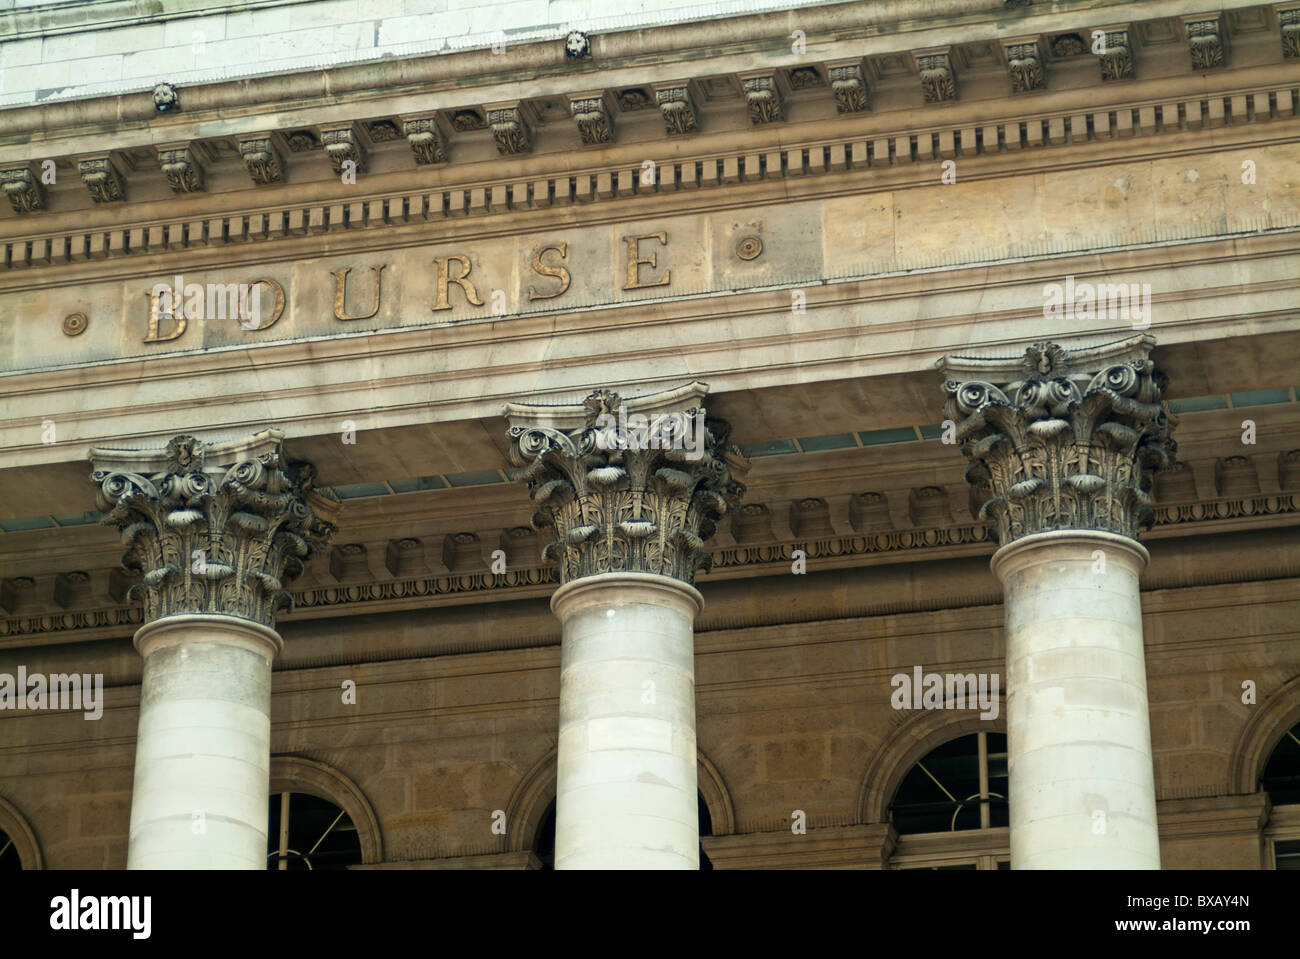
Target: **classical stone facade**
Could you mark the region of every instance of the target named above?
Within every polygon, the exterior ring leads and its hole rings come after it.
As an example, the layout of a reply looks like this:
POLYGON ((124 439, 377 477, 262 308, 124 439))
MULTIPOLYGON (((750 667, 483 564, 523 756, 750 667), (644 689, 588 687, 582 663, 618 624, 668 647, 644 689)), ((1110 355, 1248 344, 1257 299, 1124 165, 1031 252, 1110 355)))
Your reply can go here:
POLYGON ((748 13, 666 1, 572 18, 571 5, 485 4, 456 18, 407 0, 377 0, 364 18, 341 0, 188 9, 77 2, 0 16, 0 368, 0 868, 1288 868, 1300 863, 1300 551, 1300 280, 1300 3, 1012 5, 992 0, 834 4, 757 0, 748 13))

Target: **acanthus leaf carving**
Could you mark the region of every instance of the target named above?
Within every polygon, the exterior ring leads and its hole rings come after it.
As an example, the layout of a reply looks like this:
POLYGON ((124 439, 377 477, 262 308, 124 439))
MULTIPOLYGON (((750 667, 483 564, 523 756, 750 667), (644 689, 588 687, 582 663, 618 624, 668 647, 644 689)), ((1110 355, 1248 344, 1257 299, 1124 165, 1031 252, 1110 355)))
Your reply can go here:
POLYGON ((1176 449, 1169 419, 1161 400, 1162 376, 1148 357, 1153 340, 1143 336, 1112 349, 1099 348, 1074 355, 1055 343, 1034 343, 1019 362, 944 357, 939 367, 950 374, 944 386, 947 397, 944 416, 957 424, 956 438, 969 461, 966 480, 989 494, 979 513, 993 524, 1002 545, 1033 533, 1065 529, 1101 530, 1135 538, 1156 519, 1151 496, 1155 472, 1172 464, 1176 449), (957 369, 970 376, 951 376, 957 369), (977 375, 983 365, 987 379, 977 375))
POLYGON ((444 140, 435 119, 428 117, 409 120, 404 123, 403 128, 417 165, 428 165, 449 162, 444 140))
POLYGON ((781 95, 777 85, 775 75, 743 78, 742 83, 747 102, 749 117, 753 125, 784 121, 785 117, 781 95))
POLYGON ((43 186, 30 168, 22 167, 0 170, 0 183, 15 213, 21 214, 34 212, 45 209, 45 194, 43 186))
POLYGON ((703 544, 715 531, 717 521, 739 503, 745 487, 733 476, 732 465, 739 462, 738 452, 729 441, 729 424, 709 417, 702 405, 668 414, 675 423, 694 423, 702 441, 697 451, 675 441, 673 427, 666 427, 658 442, 644 444, 612 438, 605 425, 622 403, 617 393, 602 390, 592 393, 584 403, 585 425, 568 431, 549 425, 513 424, 509 429, 512 461, 520 467, 536 508, 532 519, 535 529, 549 531, 551 538, 543 550, 543 559, 558 564, 561 584, 606 572, 641 572, 665 575, 692 584, 696 570, 709 568, 713 557, 703 544))
POLYGON ((315 487, 312 464, 286 461, 277 431, 266 431, 243 443, 212 446, 187 434, 174 437, 163 452, 92 450, 92 480, 99 486, 97 505, 105 514, 100 522, 118 528, 125 551, 123 567, 140 575, 142 582, 127 593, 143 598, 144 622, 182 613, 206 613, 236 616, 273 627, 276 610, 292 601, 285 585, 301 573, 308 556, 325 548, 333 534, 340 501, 331 489, 315 487))
POLYGON ((204 191, 204 180, 203 169, 196 159, 191 148, 187 146, 162 149, 158 151, 160 167, 174 193, 190 193, 204 191))
POLYGON ((670 135, 680 135, 698 132, 698 118, 694 102, 687 86, 681 86, 657 89, 656 98, 665 124, 666 132, 670 135))
POLYGON ((602 97, 598 95, 571 99, 571 109, 582 142, 586 145, 594 145, 612 142, 614 137, 613 128, 613 121, 602 97))

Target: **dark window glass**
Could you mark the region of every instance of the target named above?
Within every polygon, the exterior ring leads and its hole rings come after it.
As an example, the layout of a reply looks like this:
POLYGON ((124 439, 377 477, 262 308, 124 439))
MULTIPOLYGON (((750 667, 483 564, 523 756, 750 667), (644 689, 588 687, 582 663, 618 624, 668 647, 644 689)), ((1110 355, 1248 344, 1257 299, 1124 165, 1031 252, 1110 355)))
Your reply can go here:
POLYGON ((1286 733, 1270 755, 1261 778, 1260 785, 1263 790, 1268 793, 1274 806, 1300 803, 1300 723, 1286 733))
POLYGON ((283 820, 282 793, 270 795, 268 823, 268 870, 343 870, 362 861, 359 838, 354 824, 341 808, 326 800, 306 794, 289 793, 287 840, 282 847, 281 835, 283 820))
POLYGON ((1293 871, 1300 871, 1300 840, 1275 841, 1274 847, 1276 867, 1278 870, 1293 871))
POLYGON ((972 734, 955 739, 938 747, 921 760, 905 777, 894 798, 891 813, 896 832, 906 834, 976 829, 982 828, 980 808, 985 804, 989 810, 989 827, 1008 826, 1006 735, 1001 733, 986 733, 987 743, 988 795, 981 798, 980 781, 979 734, 972 734))
POLYGON ((22 864, 17 850, 8 834, 0 829, 0 872, 22 870, 22 864))

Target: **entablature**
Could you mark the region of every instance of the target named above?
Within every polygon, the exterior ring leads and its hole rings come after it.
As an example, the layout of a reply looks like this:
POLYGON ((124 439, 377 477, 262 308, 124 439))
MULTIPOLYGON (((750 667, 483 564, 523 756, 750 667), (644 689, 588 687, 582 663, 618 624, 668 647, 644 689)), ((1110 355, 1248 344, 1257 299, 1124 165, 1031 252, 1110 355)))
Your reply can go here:
MULTIPOLYGON (((148 92, 0 110, 0 174, 15 217, 51 218, 78 210, 112 215, 153 204, 211 220, 203 194, 246 207, 250 185, 266 200, 287 201, 296 183, 369 201, 403 170, 466 192, 496 181, 511 184, 509 203, 519 207, 570 195, 551 184, 539 195, 547 159, 578 175, 617 145, 636 155, 626 186, 616 163, 611 190, 625 196, 641 183, 671 189, 684 180, 644 175, 643 160, 664 166, 710 136, 742 137, 760 155, 799 137, 805 150, 836 138, 836 128, 872 134, 860 157, 849 151, 831 163, 907 162, 916 156, 946 158, 1113 136, 1162 127, 1211 127, 1253 116, 1290 116, 1290 93, 1300 61, 1289 52, 1296 4, 1223 4, 1213 12, 1184 17, 1169 2, 1142 5, 1155 18, 1115 23, 1108 8, 1061 12, 948 0, 957 16, 890 20, 867 4, 839 5, 598 36, 591 60, 566 58, 560 41, 511 45, 498 54, 457 53, 202 85, 180 91, 181 107, 157 115, 148 92), (1094 119, 1099 93, 1117 120, 1094 119), (929 111, 939 128, 925 129, 914 121, 919 110, 929 111)), ((806 172, 786 154, 778 162, 783 171, 806 172)), ((487 201, 507 206, 506 193, 487 201)))

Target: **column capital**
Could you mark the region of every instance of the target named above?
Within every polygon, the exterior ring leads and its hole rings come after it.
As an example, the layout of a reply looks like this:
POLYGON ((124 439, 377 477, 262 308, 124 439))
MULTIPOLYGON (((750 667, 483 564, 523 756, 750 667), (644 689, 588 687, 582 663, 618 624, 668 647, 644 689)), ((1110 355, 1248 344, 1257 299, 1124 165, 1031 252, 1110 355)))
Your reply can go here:
POLYGON ((695 570, 711 566, 711 555, 703 544, 714 532, 717 520, 738 503, 746 487, 737 479, 749 465, 729 441, 730 424, 708 415, 703 403, 707 385, 695 382, 678 389, 627 399, 608 389, 595 390, 579 405, 506 404, 512 461, 520 467, 537 509, 532 518, 535 529, 552 529, 556 538, 543 549, 543 558, 559 564, 562 585, 587 576, 616 572, 651 573, 693 584, 695 570))
POLYGON ((300 574, 308 557, 328 546, 341 504, 332 490, 313 486, 315 470, 310 463, 288 461, 282 448, 283 432, 269 429, 239 440, 211 444, 189 435, 176 435, 163 450, 91 449, 92 479, 99 487, 96 504, 106 513, 101 522, 119 528, 126 550, 122 564, 143 574, 142 590, 145 623, 180 614, 211 614, 240 617, 273 629, 276 610, 290 602, 284 585, 300 574))
POLYGON ((1134 538, 1155 520, 1150 493, 1155 472, 1172 464, 1176 450, 1170 420, 1161 399, 1164 378, 1149 357, 1155 338, 1143 335, 1100 345, 1068 349, 1054 342, 1038 342, 1018 357, 942 357, 936 365, 945 375, 945 418, 956 423, 956 441, 970 461, 965 478, 988 495, 979 516, 991 521, 1003 546, 1028 535, 1056 530, 1093 530, 1134 538))

